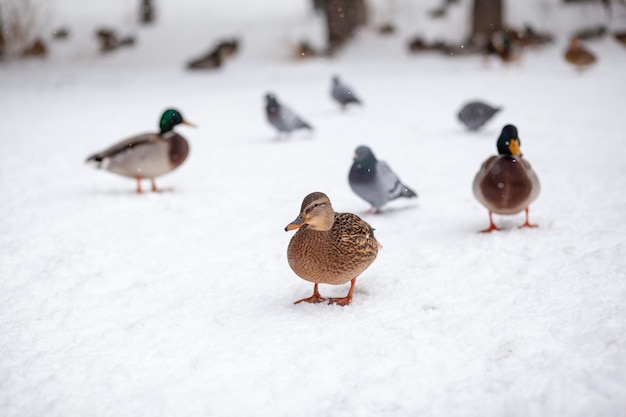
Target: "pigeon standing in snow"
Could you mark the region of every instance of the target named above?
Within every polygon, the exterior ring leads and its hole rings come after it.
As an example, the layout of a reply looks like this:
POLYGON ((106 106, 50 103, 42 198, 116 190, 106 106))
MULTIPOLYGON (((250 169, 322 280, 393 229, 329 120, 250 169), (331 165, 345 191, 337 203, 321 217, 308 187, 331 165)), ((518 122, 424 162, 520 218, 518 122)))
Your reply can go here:
POLYGON ((360 99, 356 96, 353 89, 346 85, 342 83, 338 76, 333 76, 332 81, 331 95, 334 100, 340 104, 343 110, 348 104, 353 103, 361 105, 362 103, 360 99))
POLYGON ((312 130, 311 125, 303 120, 287 107, 279 103, 275 95, 269 93, 265 95, 266 105, 266 113, 268 121, 276 128, 279 133, 289 133, 298 129, 307 129, 312 130))
POLYGON ((471 130, 477 130, 493 117, 496 113, 500 111, 502 107, 493 107, 485 103, 477 101, 467 103, 458 114, 458 118, 465 126, 471 130))
POLYGON ((402 197, 412 198, 418 196, 415 192, 401 182, 398 177, 384 161, 378 161, 370 148, 366 146, 359 146, 355 152, 354 161, 349 173, 349 184, 352 190, 360 197, 371 204, 374 213, 380 213, 383 205, 392 200, 402 197))

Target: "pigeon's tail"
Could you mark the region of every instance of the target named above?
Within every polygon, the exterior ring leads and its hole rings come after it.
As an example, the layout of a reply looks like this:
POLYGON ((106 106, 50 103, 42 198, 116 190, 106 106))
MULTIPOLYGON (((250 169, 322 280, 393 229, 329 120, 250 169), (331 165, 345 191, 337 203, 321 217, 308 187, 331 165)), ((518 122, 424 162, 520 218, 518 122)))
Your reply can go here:
POLYGON ((402 183, 397 179, 394 187, 390 191, 391 199, 395 199, 400 197, 404 197, 409 198, 417 197, 417 193, 402 183))
POLYGON ((302 121, 301 122, 301 127, 306 129, 313 130, 314 130, 312 126, 306 122, 302 121))
POLYGON ((402 185, 402 187, 400 195, 403 197, 405 197, 410 198, 417 197, 417 193, 408 187, 404 185, 402 185))

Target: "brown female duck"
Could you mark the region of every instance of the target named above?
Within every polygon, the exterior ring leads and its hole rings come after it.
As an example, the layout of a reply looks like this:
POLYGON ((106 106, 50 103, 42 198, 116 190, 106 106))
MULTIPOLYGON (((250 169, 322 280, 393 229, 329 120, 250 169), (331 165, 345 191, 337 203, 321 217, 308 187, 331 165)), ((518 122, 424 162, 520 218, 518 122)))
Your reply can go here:
POLYGON ((318 292, 319 283, 339 285, 351 282, 351 287, 346 297, 329 299, 329 304, 350 305, 357 277, 371 265, 381 247, 374 236, 372 227, 355 214, 334 212, 329 198, 322 192, 314 192, 304 197, 300 213, 296 219, 285 227, 286 231, 298 229, 289 244, 287 254, 289 265, 299 277, 314 284, 313 296, 296 301, 295 304, 302 302, 318 303, 326 300, 318 292))

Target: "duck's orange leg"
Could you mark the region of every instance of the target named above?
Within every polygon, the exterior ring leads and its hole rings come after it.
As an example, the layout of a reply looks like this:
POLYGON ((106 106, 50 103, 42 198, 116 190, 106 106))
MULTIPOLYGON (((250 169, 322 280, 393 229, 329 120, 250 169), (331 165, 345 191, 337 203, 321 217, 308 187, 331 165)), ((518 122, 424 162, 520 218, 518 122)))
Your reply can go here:
POLYGON ((312 303, 317 303, 325 301, 326 299, 322 297, 321 296, 318 290, 318 283, 314 283, 314 291, 312 296, 307 298, 302 299, 298 300, 293 303, 296 304, 303 302, 312 303))
POLYGON ((492 213, 493 212, 489 211, 489 218, 490 224, 488 228, 480 231, 480 233, 488 233, 494 231, 500 230, 493 222, 492 217, 492 213))
POLYGON ((154 178, 150 178, 151 182, 152 191, 155 192, 159 191, 159 190, 156 185, 155 179, 154 178))
POLYGON ((529 221, 529 209, 528 206, 525 210, 525 217, 526 215, 525 223, 518 227, 521 227, 519 228, 528 227, 533 228, 539 226, 536 224, 531 224, 529 221))
POLYGON ((342 306, 346 306, 350 304, 351 302, 355 286, 356 281, 356 277, 351 280, 351 286, 349 291, 346 297, 340 298, 330 298, 329 300, 329 304, 336 304, 342 306))
POLYGON ((137 193, 141 193, 143 192, 141 186, 141 177, 139 176, 136 177, 136 182, 137 186, 136 191, 137 193))

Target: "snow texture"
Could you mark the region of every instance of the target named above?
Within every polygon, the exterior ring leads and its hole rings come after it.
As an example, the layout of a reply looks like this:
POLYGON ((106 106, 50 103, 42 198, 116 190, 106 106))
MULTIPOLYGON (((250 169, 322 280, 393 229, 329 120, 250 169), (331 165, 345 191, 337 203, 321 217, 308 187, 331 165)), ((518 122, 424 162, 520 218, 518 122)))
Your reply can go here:
MULTIPOLYGON (((580 74, 561 58, 574 27, 609 21, 612 30, 626 27, 625 11, 618 8, 610 21, 600 5, 564 5, 558 1, 514 2, 506 14, 513 25, 529 21, 558 35, 553 45, 525 52, 520 63, 508 65, 474 56, 449 58, 438 54, 407 55, 405 42, 412 34, 461 36, 467 28, 468 1, 461 2, 444 21, 429 22, 427 12, 440 2, 374 1, 375 19, 335 58, 293 62, 289 48, 306 36, 319 46, 323 37, 322 23, 302 0, 216 2, 196 0, 158 1, 158 24, 144 29, 134 24, 135 2, 56 0, 49 23, 71 27, 71 40, 54 42, 48 60, 20 60, 0 65, 0 195, 0 415, 6 417, 157 416, 586 416, 626 416, 626 138, 624 129, 626 49, 609 37, 586 44, 600 57, 596 66, 580 74), (291 304, 312 293, 312 285, 298 278, 287 265, 286 250, 291 234, 282 229, 297 215, 303 197, 311 191, 327 192, 336 210, 357 213, 372 224, 383 247, 375 263, 359 278, 351 307, 291 304), (180 169, 156 181, 167 192, 136 195, 134 181, 85 166, 86 156, 130 135, 156 129, 160 113, 174 106, 199 128, 176 127, 191 143, 191 156, 180 169), (472 197, 471 182, 482 161, 494 153, 499 130, 508 122, 518 126, 523 152, 540 177, 543 192, 529 210, 537 229, 517 229, 524 215, 493 216, 504 232, 476 233, 488 225, 487 211, 472 197), (419 192, 419 199, 391 201, 382 215, 367 214, 368 205, 349 190, 347 175, 355 147, 365 143, 419 192), (279 139, 265 119, 263 95, 272 90, 316 126, 316 130, 279 139), (222 37, 241 36, 242 50, 215 72, 185 72, 185 63, 222 37), (462 103, 479 98, 505 107, 480 132, 468 132, 455 117, 462 103), (137 35, 138 46, 99 56, 92 30, 106 24, 137 35), (367 104, 341 112, 329 96, 331 75, 346 76, 367 104), (373 28, 388 16, 400 29, 394 36, 380 37, 373 28)), ((322 296, 343 296, 349 287, 320 286, 322 296)))

